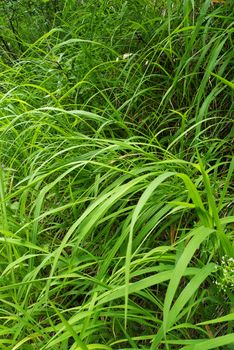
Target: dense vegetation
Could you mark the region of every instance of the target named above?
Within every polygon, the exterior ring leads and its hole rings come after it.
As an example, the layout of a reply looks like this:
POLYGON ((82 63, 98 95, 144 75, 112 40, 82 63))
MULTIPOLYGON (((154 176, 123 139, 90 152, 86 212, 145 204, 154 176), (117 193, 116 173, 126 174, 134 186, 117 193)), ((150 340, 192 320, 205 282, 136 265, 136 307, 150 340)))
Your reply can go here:
POLYGON ((75 1, 1 0, 0 5, 0 166, 0 274, 0 348, 29 350, 146 349, 233 349, 234 291, 234 263, 232 195, 233 149, 233 65, 234 61, 233 24, 233 1, 212 5, 210 1, 155 1, 151 0, 75 1))

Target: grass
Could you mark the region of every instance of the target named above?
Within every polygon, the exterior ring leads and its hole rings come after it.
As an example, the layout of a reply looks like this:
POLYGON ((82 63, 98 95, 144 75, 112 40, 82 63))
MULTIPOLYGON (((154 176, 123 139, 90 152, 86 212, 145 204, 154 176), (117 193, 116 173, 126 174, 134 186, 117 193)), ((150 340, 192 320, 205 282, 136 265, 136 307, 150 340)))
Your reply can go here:
POLYGON ((234 262, 232 192, 233 154, 233 54, 232 2, 212 5, 209 0, 202 3, 158 1, 122 1, 81 2, 69 1, 29 5, 31 17, 25 16, 23 21, 19 20, 26 9, 27 3, 6 5, 2 10, 1 26, 5 29, 1 37, 0 83, 0 243, 0 348, 13 350, 48 349, 70 350, 105 349, 233 349, 234 338, 233 325, 234 315, 233 276, 234 262), (11 27, 6 22, 9 11, 13 11, 11 27), (30 31, 27 25, 29 19, 33 25, 30 31))

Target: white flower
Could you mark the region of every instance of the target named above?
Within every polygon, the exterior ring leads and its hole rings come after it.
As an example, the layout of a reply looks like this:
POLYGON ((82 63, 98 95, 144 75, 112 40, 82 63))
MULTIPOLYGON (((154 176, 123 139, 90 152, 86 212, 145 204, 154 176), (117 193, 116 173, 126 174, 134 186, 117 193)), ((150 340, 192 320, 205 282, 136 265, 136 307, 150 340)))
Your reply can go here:
POLYGON ((134 54, 132 53, 127 53, 123 54, 122 58, 124 59, 128 59, 129 58, 134 54))

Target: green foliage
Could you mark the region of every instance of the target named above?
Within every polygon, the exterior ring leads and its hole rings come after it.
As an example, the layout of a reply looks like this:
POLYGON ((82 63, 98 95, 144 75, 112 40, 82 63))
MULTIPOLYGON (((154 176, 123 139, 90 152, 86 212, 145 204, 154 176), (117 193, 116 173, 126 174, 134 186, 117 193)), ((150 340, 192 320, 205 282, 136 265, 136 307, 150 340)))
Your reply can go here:
POLYGON ((29 350, 128 349, 232 349, 234 336, 233 260, 234 256, 232 199, 233 153, 233 57, 232 2, 214 6, 208 1, 85 1, 35 1, 11 1, 0 2, 0 51, 0 275, 0 348, 29 350))

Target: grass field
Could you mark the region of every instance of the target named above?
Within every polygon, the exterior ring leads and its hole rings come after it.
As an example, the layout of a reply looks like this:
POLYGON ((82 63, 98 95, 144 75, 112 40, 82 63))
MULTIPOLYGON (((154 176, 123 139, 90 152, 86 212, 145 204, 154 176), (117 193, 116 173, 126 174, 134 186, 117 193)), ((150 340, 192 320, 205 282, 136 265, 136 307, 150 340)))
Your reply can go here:
POLYGON ((71 1, 45 2, 5 2, 1 12, 0 59, 0 292, 0 349, 44 350, 181 349, 187 350, 234 349, 234 299, 233 188, 232 175, 234 167, 233 154, 234 76, 233 1, 213 5, 208 1, 153 1, 148 0, 110 1, 71 1))

